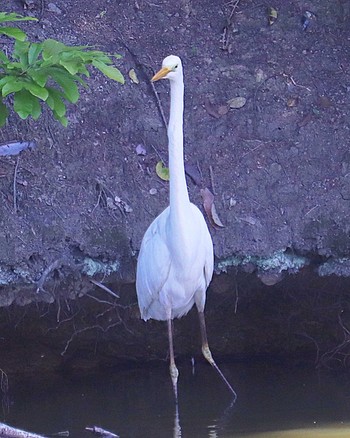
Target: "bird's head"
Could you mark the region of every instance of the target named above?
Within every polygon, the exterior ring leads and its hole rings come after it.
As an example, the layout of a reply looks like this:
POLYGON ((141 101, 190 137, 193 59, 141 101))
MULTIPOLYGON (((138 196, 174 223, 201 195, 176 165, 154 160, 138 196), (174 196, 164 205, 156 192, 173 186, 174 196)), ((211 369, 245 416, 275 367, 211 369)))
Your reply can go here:
POLYGON ((151 81, 153 82, 162 79, 176 80, 176 78, 182 77, 182 63, 179 57, 174 55, 170 55, 165 58, 162 63, 162 68, 152 77, 151 81))

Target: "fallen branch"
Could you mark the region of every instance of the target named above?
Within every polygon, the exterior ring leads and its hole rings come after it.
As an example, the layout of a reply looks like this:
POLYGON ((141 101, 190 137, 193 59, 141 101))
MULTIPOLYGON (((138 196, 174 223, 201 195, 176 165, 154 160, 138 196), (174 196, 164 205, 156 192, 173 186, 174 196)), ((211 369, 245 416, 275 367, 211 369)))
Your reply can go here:
POLYGON ((94 284, 102 289, 111 295, 115 298, 119 298, 121 297, 106 286, 100 282, 96 281, 97 280, 90 279, 90 282, 94 284))
POLYGON ((3 423, 0 423, 0 437, 9 438, 46 438, 42 435, 40 435, 32 433, 15 428, 14 428, 3 423))
POLYGON ((92 426, 94 427, 87 427, 84 429, 91 432, 95 435, 104 438, 119 438, 119 435, 117 435, 101 428, 96 426, 92 426))

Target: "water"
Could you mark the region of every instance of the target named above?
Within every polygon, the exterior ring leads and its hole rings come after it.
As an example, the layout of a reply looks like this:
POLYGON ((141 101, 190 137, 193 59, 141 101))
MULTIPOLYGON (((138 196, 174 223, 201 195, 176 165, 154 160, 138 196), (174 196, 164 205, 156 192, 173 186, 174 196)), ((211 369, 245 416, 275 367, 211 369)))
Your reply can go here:
MULTIPOLYGON (((179 366, 179 423, 182 438, 207 438, 227 437, 234 438, 253 434, 257 432, 300 428, 304 427, 313 429, 317 426, 330 423, 347 427, 345 423, 350 421, 350 382, 347 376, 328 372, 319 373, 311 368, 300 367, 288 368, 284 365, 278 366, 259 362, 251 364, 222 364, 221 368, 238 393, 237 403, 230 407, 230 394, 220 379, 209 365, 202 363, 195 366, 194 374, 190 363, 179 366)), ((175 409, 171 383, 166 362, 151 367, 115 370, 92 376, 58 376, 45 379, 29 379, 20 383, 10 379, 10 410, 4 419, 10 425, 43 434, 48 434, 68 430, 72 438, 82 438, 94 436, 84 430, 86 426, 97 425, 118 434, 123 438, 161 438, 174 437, 175 409)), ((329 438, 333 436, 350 436, 349 428, 347 435, 334 435, 330 432, 322 436, 329 438)), ((267 434, 262 437, 281 437, 285 435, 279 433, 275 435, 267 434)), ((307 432, 301 435, 287 435, 307 437, 307 432)))

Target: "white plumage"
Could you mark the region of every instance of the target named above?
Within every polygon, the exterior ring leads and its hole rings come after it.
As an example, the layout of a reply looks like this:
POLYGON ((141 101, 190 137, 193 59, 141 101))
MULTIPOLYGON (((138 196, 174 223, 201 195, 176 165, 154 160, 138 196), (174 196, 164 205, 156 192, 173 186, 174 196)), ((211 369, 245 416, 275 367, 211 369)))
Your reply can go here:
POLYGON ((213 270, 213 247, 212 240, 202 213, 189 199, 185 175, 183 149, 183 119, 184 89, 182 64, 179 57, 171 55, 164 59, 161 70, 153 77, 152 82, 166 77, 170 82, 171 98, 170 115, 168 129, 168 140, 170 187, 170 204, 150 225, 143 238, 137 264, 136 287, 141 317, 145 320, 151 319, 167 321, 170 351, 170 373, 172 378, 176 399, 178 372, 174 359, 172 332, 172 320, 184 315, 196 304, 199 316, 202 336, 202 350, 205 357, 217 370, 235 396, 234 391, 215 363, 210 352, 207 341, 204 316, 204 309, 206 298, 206 291, 212 278, 213 270))
POLYGON ((211 280, 213 272, 213 248, 210 235, 202 214, 196 206, 191 203, 187 206, 186 215, 189 219, 185 229, 174 230, 171 221, 170 211, 171 207, 167 207, 151 224, 144 235, 138 260, 137 275, 137 287, 138 299, 141 315, 144 320, 152 319, 165 321, 170 317, 172 319, 184 316, 196 303, 198 310, 204 311, 206 290, 211 280))

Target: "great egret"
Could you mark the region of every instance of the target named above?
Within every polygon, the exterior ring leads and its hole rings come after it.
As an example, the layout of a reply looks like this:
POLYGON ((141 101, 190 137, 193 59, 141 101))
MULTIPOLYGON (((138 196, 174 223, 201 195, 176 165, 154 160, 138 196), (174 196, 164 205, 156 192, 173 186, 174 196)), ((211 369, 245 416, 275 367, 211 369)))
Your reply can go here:
POLYGON ((214 361, 208 345, 204 313, 206 290, 212 278, 213 270, 213 243, 203 216, 199 209, 190 202, 186 184, 183 151, 183 122, 184 88, 182 63, 179 57, 171 55, 163 59, 162 68, 153 76, 152 82, 164 78, 169 79, 171 100, 168 130, 168 141, 170 184, 170 204, 150 225, 143 238, 137 264, 136 287, 141 317, 146 321, 151 318, 156 320, 167 321, 170 356, 170 372, 176 400, 177 400, 177 390, 178 370, 175 364, 173 343, 172 320, 183 316, 196 304, 198 311, 202 341, 202 351, 204 356, 217 371, 236 399, 236 393, 214 361))

